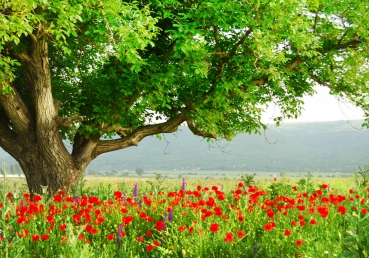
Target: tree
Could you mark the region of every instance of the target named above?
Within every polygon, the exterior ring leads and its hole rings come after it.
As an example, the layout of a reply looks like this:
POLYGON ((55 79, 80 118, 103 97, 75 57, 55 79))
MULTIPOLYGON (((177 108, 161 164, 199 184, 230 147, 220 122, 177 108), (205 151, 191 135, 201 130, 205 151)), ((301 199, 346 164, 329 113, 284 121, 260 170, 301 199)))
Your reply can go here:
POLYGON ((16 174, 20 177, 22 177, 23 173, 24 174, 19 164, 17 163, 15 164, 15 168, 16 174))
POLYGON ((146 136, 175 132, 181 123, 186 123, 194 134, 211 139, 222 137, 228 140, 240 133, 257 133, 266 127, 260 120, 264 105, 273 102, 279 106, 283 115, 275 119, 277 124, 284 119, 300 115, 303 95, 314 94, 313 86, 319 84, 330 88, 331 94, 348 99, 368 112, 368 71, 367 66, 369 29, 368 5, 359 0, 286 1, 254 0, 207 0, 203 1, 165 0, 149 0, 137 2, 118 0, 79 0, 27 1, 5 0, 0 8, 0 146, 16 159, 24 171, 30 191, 41 193, 41 185, 48 185, 50 196, 60 189, 70 190, 90 162, 100 154, 137 145, 146 136), (63 143, 63 138, 71 141, 73 149, 70 154, 63 143))
POLYGON ((11 165, 10 166, 10 172, 12 175, 16 175, 16 166, 17 165, 13 164, 11 165))
POLYGON ((144 174, 144 170, 141 168, 139 167, 135 169, 135 173, 140 176, 142 176, 144 174))

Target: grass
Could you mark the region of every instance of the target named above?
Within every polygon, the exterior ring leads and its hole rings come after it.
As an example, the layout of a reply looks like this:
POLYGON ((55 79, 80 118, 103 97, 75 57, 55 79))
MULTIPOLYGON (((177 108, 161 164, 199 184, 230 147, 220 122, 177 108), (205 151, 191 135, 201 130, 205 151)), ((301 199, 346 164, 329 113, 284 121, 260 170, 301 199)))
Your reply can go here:
POLYGON ((10 178, 5 180, 1 190, 0 208, 1 212, 0 237, 0 252, 2 257, 343 257, 368 257, 369 243, 369 211, 368 188, 358 174, 354 179, 325 179, 308 177, 296 179, 280 178, 276 180, 247 178, 222 180, 218 179, 201 180, 197 178, 181 179, 166 179, 157 173, 156 178, 85 177, 73 192, 68 194, 62 191, 53 198, 48 199, 44 196, 30 197, 24 188, 24 179, 10 178))

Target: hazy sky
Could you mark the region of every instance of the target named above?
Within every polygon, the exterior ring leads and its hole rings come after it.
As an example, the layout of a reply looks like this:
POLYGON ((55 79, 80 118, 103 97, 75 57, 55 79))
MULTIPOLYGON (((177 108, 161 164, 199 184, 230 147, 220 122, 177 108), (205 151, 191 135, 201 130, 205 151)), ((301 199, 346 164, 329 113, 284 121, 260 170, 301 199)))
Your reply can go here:
MULTIPOLYGON (((336 97, 329 94, 329 89, 325 87, 316 87, 317 94, 313 96, 308 96, 304 98, 304 109, 301 116, 295 120, 285 120, 284 123, 297 122, 307 122, 328 121, 347 120, 364 119, 364 114, 362 110, 354 106, 349 103, 345 103, 341 100, 342 101, 338 101, 336 97)), ((279 109, 271 106, 267 111, 267 113, 263 116, 262 120, 267 123, 270 119, 270 123, 274 123, 272 118, 274 113, 277 117, 279 109)))

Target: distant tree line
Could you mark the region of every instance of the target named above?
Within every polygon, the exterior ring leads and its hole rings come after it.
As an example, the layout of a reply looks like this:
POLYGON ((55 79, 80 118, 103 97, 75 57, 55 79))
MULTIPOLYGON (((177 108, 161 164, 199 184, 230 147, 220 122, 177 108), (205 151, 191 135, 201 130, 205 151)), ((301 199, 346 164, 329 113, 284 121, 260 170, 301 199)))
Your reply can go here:
POLYGON ((0 171, 2 176, 4 176, 6 172, 7 175, 18 175, 19 177, 24 176, 24 174, 19 164, 18 163, 12 164, 8 167, 4 164, 6 163, 4 161, 0 171))

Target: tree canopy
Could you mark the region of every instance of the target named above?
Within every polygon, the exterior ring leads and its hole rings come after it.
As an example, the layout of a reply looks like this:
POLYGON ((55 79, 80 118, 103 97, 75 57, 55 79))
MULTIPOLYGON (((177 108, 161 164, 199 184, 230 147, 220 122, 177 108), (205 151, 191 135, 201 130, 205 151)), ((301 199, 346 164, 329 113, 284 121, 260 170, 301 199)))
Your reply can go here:
MULTIPOLYGON (((146 136, 176 131, 179 125, 186 122, 193 133, 206 138, 222 137, 231 140, 236 134, 257 132, 265 127, 260 120, 264 106, 274 102, 281 108, 282 116, 275 119, 278 124, 283 119, 300 115, 303 95, 314 95, 314 84, 329 87, 331 93, 351 101, 368 113, 368 75, 369 4, 360 0, 203 0, 149 0, 140 2, 115 0, 2 0, 0 10, 0 146, 20 161, 26 140, 44 150, 62 142, 57 137, 69 138, 73 144, 73 151, 70 157, 64 148, 58 158, 78 167, 85 166, 97 155, 135 145, 146 136)), ((20 162, 23 170, 28 161, 20 162)))

